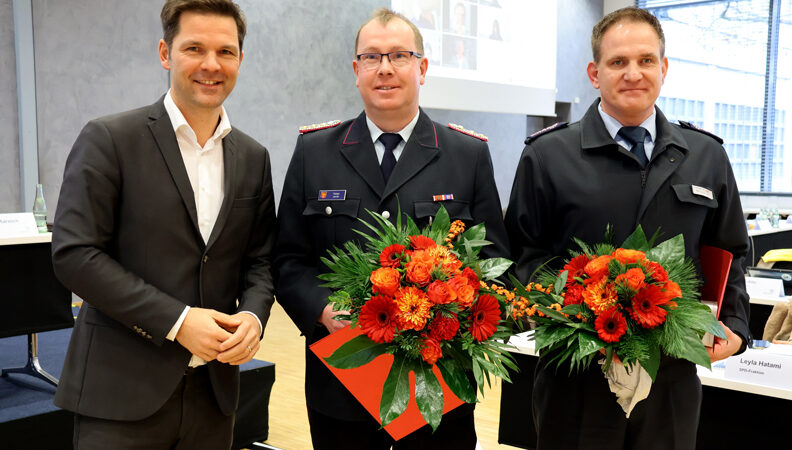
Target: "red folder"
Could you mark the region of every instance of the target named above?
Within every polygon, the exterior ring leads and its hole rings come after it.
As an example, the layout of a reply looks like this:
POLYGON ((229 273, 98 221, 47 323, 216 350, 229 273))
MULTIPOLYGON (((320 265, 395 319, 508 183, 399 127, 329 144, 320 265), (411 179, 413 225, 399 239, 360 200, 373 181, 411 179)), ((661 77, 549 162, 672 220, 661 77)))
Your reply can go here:
MULTIPOLYGON (((362 333, 359 327, 353 329, 348 326, 335 332, 310 346, 311 350, 345 386, 374 418, 381 424, 379 413, 380 402, 383 386, 393 362, 393 356, 388 354, 382 355, 365 365, 352 369, 339 369, 329 366, 323 358, 329 356, 342 345, 362 333)), ((384 428, 394 440, 398 440, 427 424, 417 406, 414 395, 415 383, 414 373, 409 373, 411 397, 405 412, 390 423, 384 428)), ((433 365, 433 371, 442 386, 444 402, 443 414, 461 405, 463 401, 456 397, 443 380, 438 368, 433 365)))
POLYGON ((709 301, 716 302, 719 314, 724 294, 733 257, 732 253, 716 247, 702 245, 700 249, 700 261, 705 283, 702 289, 701 296, 701 301, 709 301))

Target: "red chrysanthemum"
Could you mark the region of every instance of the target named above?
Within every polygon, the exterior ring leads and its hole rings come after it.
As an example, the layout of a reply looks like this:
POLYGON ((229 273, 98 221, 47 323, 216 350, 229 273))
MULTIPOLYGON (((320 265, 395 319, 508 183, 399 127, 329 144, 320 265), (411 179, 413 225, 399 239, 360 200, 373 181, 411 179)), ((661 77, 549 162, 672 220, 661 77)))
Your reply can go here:
POLYGON ((584 270, 586 266, 591 260, 587 255, 584 254, 577 256, 568 262, 559 273, 559 274, 565 270, 568 271, 568 276, 566 284, 567 287, 576 282, 574 277, 581 277, 585 274, 584 270))
POLYGON ((612 259, 611 255, 604 255, 596 258, 587 263, 584 269, 585 273, 592 279, 598 279, 608 275, 608 268, 609 264, 612 259))
POLYGON ((626 321, 623 315, 616 308, 612 308, 598 315, 595 321, 595 328, 597 331, 599 338, 606 342, 616 342, 626 333, 627 327, 626 321))
POLYGON ((396 319, 397 309, 393 299, 385 296, 374 296, 361 307, 358 320, 362 331, 371 339, 377 343, 388 343, 393 341, 396 324, 396 319))
POLYGON ((414 235, 409 237, 411 246, 414 250, 428 249, 436 246, 435 241, 428 237, 421 235, 414 235))
POLYGON ((455 313, 449 316, 438 314, 428 326, 430 337, 439 341, 450 340, 456 335, 459 329, 460 325, 455 313))
POLYGON ((442 351, 439 342, 432 338, 428 338, 423 340, 420 352, 422 357, 424 361, 431 365, 435 364, 437 360, 442 357, 442 351))
POLYGON ((630 313, 633 319, 645 328, 653 328, 663 323, 668 312, 660 306, 668 303, 667 295, 657 285, 647 285, 637 293, 633 298, 630 313))
POLYGON ((472 337, 478 341, 485 341, 495 333, 501 316, 500 307, 498 301, 494 296, 483 294, 473 303, 471 310, 471 317, 470 330, 472 337))
POLYGON ((645 276, 643 270, 639 268, 633 268, 628 270, 623 274, 618 275, 615 280, 615 284, 621 284, 636 292, 644 286, 645 276))
POLYGON ((394 244, 384 248, 380 255, 379 260, 382 267, 387 267, 394 268, 398 267, 401 263, 403 254, 405 250, 405 246, 398 244, 394 244))
POLYGON ((583 293, 586 288, 582 285, 578 284, 574 284, 567 287, 566 291, 564 295, 564 305, 579 304, 583 301, 583 293))
POLYGON ((653 261, 647 260, 643 260, 641 264, 655 281, 661 283, 668 281, 668 275, 666 271, 659 263, 653 261))

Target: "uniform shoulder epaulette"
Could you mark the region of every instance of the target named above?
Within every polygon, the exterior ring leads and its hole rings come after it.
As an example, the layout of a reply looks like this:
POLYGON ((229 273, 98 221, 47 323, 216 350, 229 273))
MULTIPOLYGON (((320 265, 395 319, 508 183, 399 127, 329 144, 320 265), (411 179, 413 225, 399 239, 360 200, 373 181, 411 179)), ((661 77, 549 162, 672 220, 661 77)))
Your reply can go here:
POLYGON ((701 128, 690 122, 679 120, 679 125, 684 128, 696 131, 711 137, 716 140, 719 144, 723 144, 723 139, 716 135, 708 131, 701 128))
POLYGON ((558 122, 550 126, 540 130, 528 136, 525 140, 525 144, 528 144, 540 136, 549 133, 553 131, 562 129, 568 126, 568 122, 558 122))
POLYGON ((461 133, 477 138, 487 143, 488 139, 484 134, 475 132, 475 131, 467 129, 461 125, 452 123, 448 123, 448 127, 461 133))
POLYGON ((302 134, 314 131, 330 128, 338 126, 342 122, 339 120, 334 120, 332 121, 302 126, 299 128, 299 132, 302 134))

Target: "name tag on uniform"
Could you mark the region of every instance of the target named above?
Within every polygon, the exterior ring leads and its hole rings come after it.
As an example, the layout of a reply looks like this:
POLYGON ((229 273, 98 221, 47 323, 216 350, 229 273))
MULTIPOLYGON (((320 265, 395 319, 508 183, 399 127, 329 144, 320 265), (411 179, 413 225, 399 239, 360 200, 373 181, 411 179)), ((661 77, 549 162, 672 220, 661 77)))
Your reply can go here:
POLYGON ((341 201, 345 200, 346 194, 346 190, 319 190, 318 200, 323 201, 341 201))
POLYGON ((713 199, 713 194, 711 190, 700 186, 692 185, 691 184, 692 192, 693 194, 701 196, 707 198, 711 200, 713 199))

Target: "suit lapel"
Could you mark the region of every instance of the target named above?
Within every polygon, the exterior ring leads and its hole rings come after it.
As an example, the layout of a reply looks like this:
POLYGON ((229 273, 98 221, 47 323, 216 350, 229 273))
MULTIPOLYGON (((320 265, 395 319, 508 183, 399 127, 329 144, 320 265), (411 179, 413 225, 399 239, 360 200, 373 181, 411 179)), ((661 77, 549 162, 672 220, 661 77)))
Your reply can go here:
POLYGON ((386 198, 395 192, 404 184, 419 172, 434 159, 438 156, 439 152, 437 133, 435 125, 421 109, 419 113, 419 118, 413 131, 400 156, 392 174, 385 188, 384 194, 381 198, 386 198))
POLYGON ((238 151, 234 145, 233 130, 223 139, 224 180, 224 196, 222 204, 207 244, 207 248, 210 248, 217 239, 221 232, 226 222, 233 204, 234 198, 236 197, 235 188, 237 184, 235 181, 238 158, 238 151))
POLYGON ((173 128, 171 121, 164 106, 164 95, 159 101, 151 106, 149 114, 150 121, 148 125, 155 141, 161 153, 184 204, 193 225, 195 233, 200 237, 200 229, 198 225, 196 204, 193 192, 173 128))
POLYGON ((380 198, 385 187, 385 183, 382 175, 380 169, 373 143, 366 122, 365 113, 361 113, 351 124, 345 134, 341 146, 341 152, 343 156, 360 176, 380 198))

